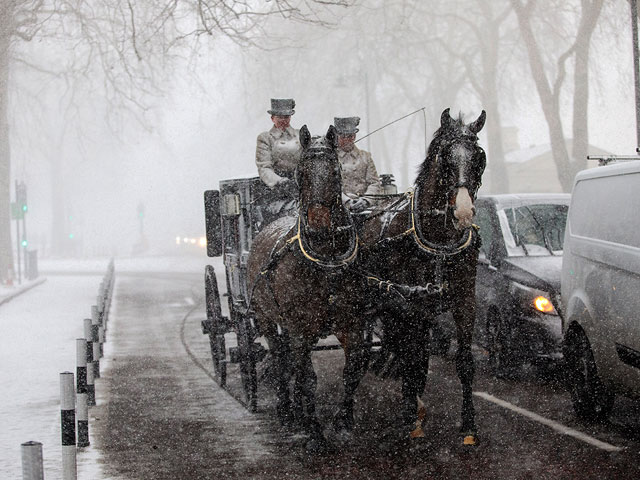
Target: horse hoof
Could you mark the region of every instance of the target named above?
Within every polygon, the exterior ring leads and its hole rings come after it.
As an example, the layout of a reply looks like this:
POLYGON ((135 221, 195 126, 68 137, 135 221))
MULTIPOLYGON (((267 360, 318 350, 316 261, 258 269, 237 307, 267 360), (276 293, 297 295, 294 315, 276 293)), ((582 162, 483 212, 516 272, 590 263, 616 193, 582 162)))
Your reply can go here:
POLYGON ((416 426, 416 428, 410 432, 409 436, 411 439, 424 438, 425 438, 425 434, 421 426, 416 426))
POLYGON ((469 433, 463 436, 463 445, 466 446, 475 446, 477 445, 479 440, 478 439, 477 435, 473 433, 469 433))

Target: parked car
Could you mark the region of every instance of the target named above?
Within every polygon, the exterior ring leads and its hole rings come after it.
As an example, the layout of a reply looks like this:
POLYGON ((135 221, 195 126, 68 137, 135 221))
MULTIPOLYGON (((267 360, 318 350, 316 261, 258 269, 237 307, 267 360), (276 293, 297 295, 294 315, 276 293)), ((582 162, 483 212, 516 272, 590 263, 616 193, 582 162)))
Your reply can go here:
POLYGON ((601 167, 580 172, 575 179, 565 238, 564 262, 562 272, 562 294, 565 316, 563 327, 568 380, 574 408, 579 417, 590 419, 605 419, 613 406, 615 392, 638 398, 640 394, 640 160, 601 167))
POLYGON ((479 226, 482 243, 477 269, 476 294, 477 305, 475 342, 489 351, 489 362, 494 374, 498 376, 507 376, 515 374, 524 362, 532 360, 555 361, 562 357, 562 326, 560 312, 560 282, 565 224, 570 198, 570 194, 497 194, 479 196, 476 202, 476 222, 479 226))

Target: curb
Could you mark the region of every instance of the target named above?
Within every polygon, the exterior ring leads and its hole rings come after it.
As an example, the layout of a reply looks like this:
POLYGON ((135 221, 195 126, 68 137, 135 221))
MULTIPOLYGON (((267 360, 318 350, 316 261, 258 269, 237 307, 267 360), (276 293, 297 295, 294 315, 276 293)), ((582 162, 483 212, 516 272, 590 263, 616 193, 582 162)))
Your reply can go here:
POLYGON ((1 298, 0 299, 0 306, 8 302, 17 296, 41 284, 46 281, 46 277, 35 280, 33 283, 32 283, 23 287, 21 287, 17 290, 1 298))

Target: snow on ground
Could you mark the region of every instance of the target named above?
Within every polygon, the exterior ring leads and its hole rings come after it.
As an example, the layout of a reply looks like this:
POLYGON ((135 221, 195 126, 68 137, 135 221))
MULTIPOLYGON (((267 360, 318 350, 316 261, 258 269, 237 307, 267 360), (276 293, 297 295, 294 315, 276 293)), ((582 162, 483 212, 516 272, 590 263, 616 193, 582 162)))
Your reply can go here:
MULTIPOLYGON (((43 443, 45 479, 61 479, 61 445, 59 394, 59 374, 65 371, 76 372, 76 338, 84 337, 83 320, 89 317, 109 262, 108 258, 86 260, 48 259, 39 261, 40 278, 11 287, 0 286, 0 383, 2 390, 0 399, 0 478, 22 478, 20 444, 32 440, 43 443)), ((208 258, 203 257, 147 257, 115 259, 116 274, 130 272, 203 272, 208 258)), ((89 448, 78 454, 78 478, 100 478, 96 453, 89 448)))

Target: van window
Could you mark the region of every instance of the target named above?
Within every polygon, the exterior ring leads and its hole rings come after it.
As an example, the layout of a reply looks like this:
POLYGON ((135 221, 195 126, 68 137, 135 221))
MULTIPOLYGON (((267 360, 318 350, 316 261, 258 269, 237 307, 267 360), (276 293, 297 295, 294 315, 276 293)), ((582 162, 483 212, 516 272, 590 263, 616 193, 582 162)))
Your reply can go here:
POLYGON ((640 172, 630 174, 581 180, 576 184, 571 205, 571 234, 584 237, 598 239, 629 246, 640 247, 640 227, 637 220, 640 214, 640 172))

